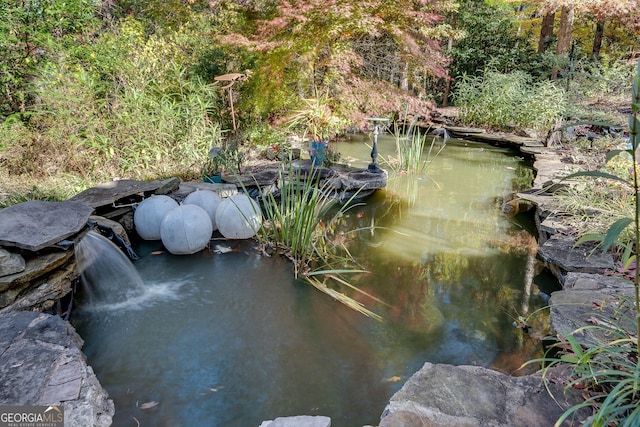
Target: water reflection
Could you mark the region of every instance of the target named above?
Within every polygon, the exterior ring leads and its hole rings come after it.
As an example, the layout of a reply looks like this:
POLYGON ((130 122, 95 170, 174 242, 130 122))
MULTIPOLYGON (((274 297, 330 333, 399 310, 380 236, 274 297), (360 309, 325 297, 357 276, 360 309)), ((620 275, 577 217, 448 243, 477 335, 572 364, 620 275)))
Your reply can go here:
MULTIPOLYGON (((491 365, 501 354, 522 351, 527 344, 519 332, 513 330, 513 319, 539 307, 544 301, 531 293, 533 277, 540 268, 535 262, 535 239, 515 225, 501 213, 502 197, 512 192, 527 165, 507 151, 465 141, 449 140, 444 151, 429 163, 427 175, 399 174, 390 178, 386 190, 375 195, 367 204, 350 213, 341 224, 344 231, 359 229, 356 238, 347 241, 348 251, 372 273, 357 279, 355 285, 385 301, 389 306, 377 305, 376 309, 388 321, 379 327, 405 331, 430 343, 425 349, 424 360, 461 364, 491 365)), ((345 158, 358 158, 364 144, 358 141, 343 143, 337 147, 345 158)), ((384 155, 392 152, 395 142, 389 138, 379 145, 384 155)), ((376 305, 356 294, 352 294, 364 303, 376 305)), ((393 351, 389 350, 389 357, 393 360, 393 351)), ((504 370, 513 370, 505 365, 504 370)))
MULTIPOLYGON (((283 259, 262 257, 248 242, 224 242, 230 250, 207 250, 192 256, 154 255, 160 243, 135 248, 141 258, 135 265, 147 287, 171 283, 178 298, 162 298, 146 302, 143 310, 123 308, 96 312, 81 304, 74 321, 85 342, 84 350, 97 375, 116 403, 115 425, 132 425, 179 426, 257 426, 262 421, 280 416, 312 414, 330 415, 333 427, 375 425, 389 397, 425 362, 483 365, 509 371, 533 350, 536 343, 512 326, 513 316, 542 304, 526 287, 532 280, 530 252, 525 249, 527 239, 500 211, 499 198, 511 191, 522 161, 481 145, 449 140, 441 155, 430 163, 426 176, 398 175, 389 178, 388 187, 352 210, 340 221, 339 230, 351 254, 370 272, 351 277, 353 283, 386 303, 382 304, 360 294, 352 295, 383 316, 383 323, 366 318, 294 278, 290 264, 283 259), (144 402, 159 402, 151 409, 142 409, 144 402)), ((344 157, 355 157, 354 163, 366 167, 371 149, 362 142, 349 142, 338 146, 344 157)), ((389 140, 381 138, 379 148, 382 156, 393 151, 389 140)))

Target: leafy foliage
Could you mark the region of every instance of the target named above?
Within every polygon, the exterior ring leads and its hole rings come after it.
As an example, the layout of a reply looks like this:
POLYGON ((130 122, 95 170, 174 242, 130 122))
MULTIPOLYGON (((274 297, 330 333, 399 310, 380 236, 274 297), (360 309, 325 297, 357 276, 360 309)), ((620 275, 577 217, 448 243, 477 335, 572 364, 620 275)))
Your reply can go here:
POLYGON ((464 32, 463 37, 455 43, 451 51, 452 63, 450 70, 451 77, 458 78, 464 75, 475 75, 488 68, 504 73, 518 70, 529 71, 529 61, 534 54, 524 37, 517 35, 513 14, 513 9, 507 5, 494 4, 481 0, 466 0, 461 3, 460 10, 456 17, 456 27, 464 32))
MULTIPOLYGON (((312 98, 317 87, 330 90, 329 96, 336 99, 343 115, 356 122, 363 117, 362 110, 374 111, 384 108, 384 112, 400 109, 401 101, 397 95, 410 88, 419 92, 422 76, 432 74, 444 76, 444 59, 437 46, 424 30, 438 25, 442 20, 440 13, 452 4, 448 1, 431 1, 421 5, 411 1, 392 2, 381 0, 370 2, 313 1, 280 1, 265 13, 267 18, 258 22, 252 34, 233 32, 221 35, 221 40, 227 43, 242 46, 260 53, 252 80, 270 95, 271 99, 254 103, 256 114, 265 115, 272 111, 289 107, 290 103, 298 97, 312 98), (384 90, 374 89, 367 70, 375 68, 377 80, 388 82, 384 90), (401 90, 393 90, 394 85, 401 90)), ((427 112, 423 103, 422 112, 427 112)))
POLYGON ((59 50, 73 49, 75 45, 93 37, 93 31, 97 25, 95 2, 88 0, 68 2, 56 0, 46 0, 35 2, 18 2, 10 0, 1 0, 0 8, 0 114, 9 114, 15 111, 25 112, 27 105, 34 100, 28 86, 41 67, 59 54, 59 50))
POLYGON ((586 426, 635 426, 640 416, 640 365, 635 347, 637 338, 628 333, 628 325, 635 323, 629 312, 630 306, 626 300, 622 300, 612 303, 621 307, 613 313, 613 318, 596 314, 589 319, 590 324, 580 328, 565 336, 560 336, 558 342, 551 346, 550 352, 555 352, 555 356, 535 360, 528 363, 544 362, 543 377, 546 381, 551 381, 553 368, 562 364, 570 364, 571 372, 565 383, 566 387, 582 389, 586 400, 570 408, 555 423, 557 427, 585 407, 591 410, 586 413, 591 415, 586 418, 581 425, 586 426), (595 343, 588 347, 581 345, 577 337, 591 336, 595 343))
POLYGON ((301 130, 303 134, 303 138, 309 137, 310 141, 326 141, 336 136, 341 128, 345 125, 344 120, 335 114, 330 104, 330 99, 321 96, 315 98, 303 99, 304 104, 300 109, 294 110, 293 114, 288 119, 289 127, 294 130, 301 130))
POLYGON ((562 114, 565 108, 565 96, 563 90, 550 81, 543 81, 535 82, 531 76, 521 71, 505 74, 491 70, 486 70, 482 76, 475 77, 466 75, 461 78, 457 84, 454 97, 456 104, 460 109, 460 119, 466 123, 500 128, 533 129, 548 129, 562 114))
POLYGON ((145 178, 170 175, 199 176, 199 167, 211 146, 219 143, 219 127, 216 121, 219 95, 215 87, 187 72, 194 59, 185 52, 197 50, 193 28, 184 28, 168 37, 145 36, 142 25, 134 19, 122 20, 116 32, 108 32, 74 56, 52 57, 39 71, 36 83, 30 87, 32 95, 39 102, 29 108, 27 121, 7 121, 2 129, 3 147, 0 157, 7 174, 41 179, 43 175, 69 174, 85 178, 86 185, 117 176, 145 178))

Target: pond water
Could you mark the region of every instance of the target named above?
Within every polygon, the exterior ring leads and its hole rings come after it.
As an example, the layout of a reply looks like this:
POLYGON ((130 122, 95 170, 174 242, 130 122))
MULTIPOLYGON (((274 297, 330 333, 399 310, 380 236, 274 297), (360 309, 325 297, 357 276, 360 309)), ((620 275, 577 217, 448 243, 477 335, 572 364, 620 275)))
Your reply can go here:
MULTIPOLYGON (((135 248, 141 258, 133 264, 144 283, 139 295, 119 304, 102 305, 79 301, 72 321, 85 341, 84 350, 90 364, 116 404, 115 426, 258 426, 264 420, 302 414, 330 416, 334 427, 376 425, 388 400, 424 362, 482 365, 509 372, 538 351, 537 342, 512 326, 515 316, 532 312, 545 303, 532 279, 537 271, 531 249, 531 237, 500 211, 502 197, 513 191, 515 182, 527 175, 527 164, 506 150, 463 141, 449 140, 441 153, 431 161, 425 175, 391 175, 387 187, 348 212, 339 225, 349 252, 369 272, 350 277, 351 283, 385 303, 351 292, 352 296, 383 317, 382 322, 361 315, 293 277, 293 268, 284 258, 261 256, 252 241, 212 241, 212 248, 191 256, 175 256, 163 251, 160 242, 144 242, 135 248)), ((366 167, 371 157, 366 141, 339 142, 338 150, 355 165, 366 167)), ((393 154, 393 138, 380 139, 381 159, 393 154)))

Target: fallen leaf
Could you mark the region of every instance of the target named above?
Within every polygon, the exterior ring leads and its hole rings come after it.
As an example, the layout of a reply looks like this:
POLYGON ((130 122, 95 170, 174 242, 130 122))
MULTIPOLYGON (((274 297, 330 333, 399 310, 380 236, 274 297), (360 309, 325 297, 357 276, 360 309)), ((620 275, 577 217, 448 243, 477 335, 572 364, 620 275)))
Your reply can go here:
POLYGON ((156 401, 149 401, 151 402, 146 402, 140 405, 140 409, 144 409, 143 410, 152 408, 158 405, 160 403, 156 401))
POLYGON ((586 321, 593 324, 598 325, 601 323, 599 319, 598 319, 593 316, 590 316, 586 321))

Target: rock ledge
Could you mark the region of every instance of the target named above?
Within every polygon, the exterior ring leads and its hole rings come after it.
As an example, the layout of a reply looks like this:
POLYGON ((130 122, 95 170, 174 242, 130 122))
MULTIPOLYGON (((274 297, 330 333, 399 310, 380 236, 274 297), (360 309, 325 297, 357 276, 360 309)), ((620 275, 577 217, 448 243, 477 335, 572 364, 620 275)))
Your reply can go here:
POLYGON ((17 406, 27 405, 64 406, 65 426, 76 427, 110 427, 115 410, 114 405, 100 384, 93 371, 86 363, 85 358, 80 349, 83 342, 70 324, 59 317, 31 311, 19 311, 3 315, 0 325, 0 405, 17 406))

